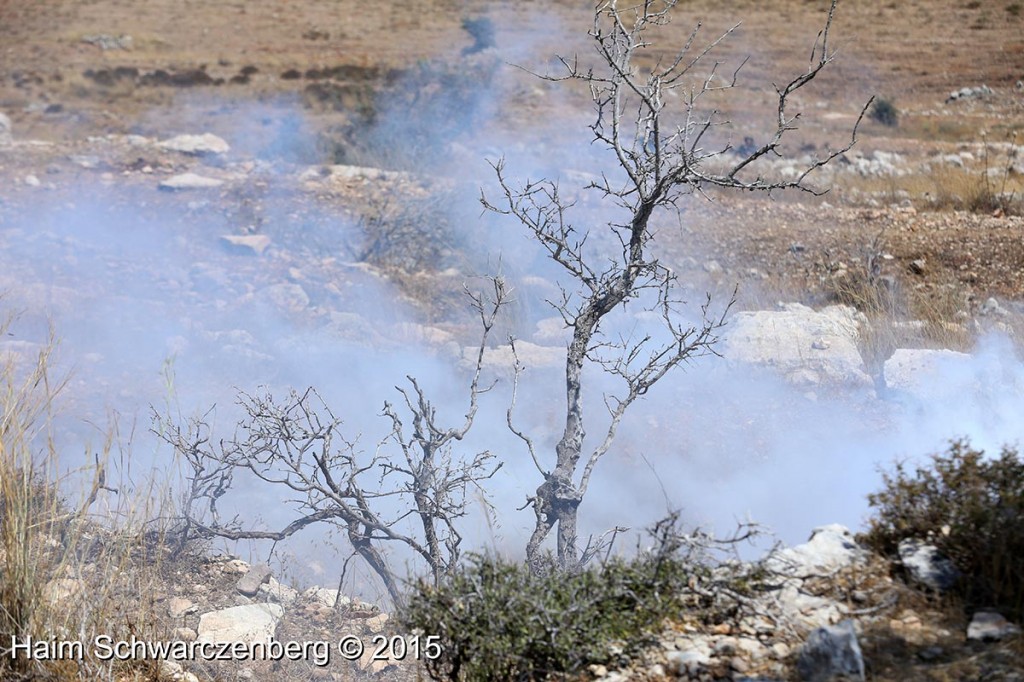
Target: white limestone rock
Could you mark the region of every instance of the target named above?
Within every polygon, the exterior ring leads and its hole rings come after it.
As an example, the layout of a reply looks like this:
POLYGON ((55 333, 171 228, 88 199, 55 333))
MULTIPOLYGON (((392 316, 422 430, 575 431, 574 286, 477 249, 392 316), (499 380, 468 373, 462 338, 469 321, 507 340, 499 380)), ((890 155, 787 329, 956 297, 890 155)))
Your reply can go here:
POLYGON ((202 614, 198 626, 198 642, 265 642, 274 635, 279 621, 284 614, 284 608, 277 604, 260 603, 238 606, 202 614))
POLYGON ((229 144, 221 138, 209 133, 198 135, 179 135, 156 144, 162 149, 195 156, 216 155, 227 153, 230 149, 229 144))
POLYGON ((848 306, 830 306, 818 312, 802 304, 790 303, 775 311, 739 312, 729 324, 720 349, 724 357, 732 363, 742 363, 774 368, 792 384, 802 386, 832 385, 870 389, 875 384, 868 374, 857 345, 860 325, 865 322, 862 314, 848 306))
POLYGON ((159 189, 167 191, 181 191, 218 188, 225 183, 221 180, 200 175, 195 173, 189 172, 173 176, 159 183, 159 189))

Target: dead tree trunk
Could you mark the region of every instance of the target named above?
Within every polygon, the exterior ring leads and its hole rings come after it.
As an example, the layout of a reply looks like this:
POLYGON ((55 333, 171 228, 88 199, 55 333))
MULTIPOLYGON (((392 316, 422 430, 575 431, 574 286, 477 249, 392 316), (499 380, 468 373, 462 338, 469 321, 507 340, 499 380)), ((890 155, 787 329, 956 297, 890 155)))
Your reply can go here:
MULTIPOLYGON (((577 534, 578 509, 584 498, 594 466, 610 449, 620 422, 628 407, 681 362, 712 352, 731 301, 713 316, 705 302, 701 324, 689 327, 680 321, 675 274, 658 261, 650 221, 662 212, 676 212, 682 196, 717 188, 766 192, 793 189, 819 194, 823 192, 805 183, 811 174, 850 149, 869 101, 861 111, 848 145, 806 165, 794 179, 768 177, 764 160, 779 154, 779 146, 800 115, 787 113, 788 97, 811 81, 836 56, 827 45, 837 2, 832 3, 824 27, 813 47, 809 68, 777 91, 778 107, 774 133, 738 154, 728 142, 716 147, 710 145, 708 132, 728 124, 713 110, 703 109, 706 94, 734 88, 742 64, 725 80, 716 73, 720 64, 708 60, 709 53, 737 27, 711 41, 702 51, 693 49, 699 25, 672 60, 651 59, 652 67, 639 67, 635 59, 649 47, 644 31, 666 23, 677 0, 643 0, 621 8, 617 0, 606 0, 598 5, 591 34, 600 57, 596 67, 581 68, 577 60, 561 59, 566 73, 542 79, 581 81, 589 88, 597 116, 590 128, 596 141, 613 153, 617 174, 606 174, 586 188, 598 192, 616 208, 628 211, 627 221, 605 225, 620 239, 621 251, 614 259, 584 247, 591 228, 577 229, 568 220, 572 202, 561 199, 556 181, 543 180, 518 187, 507 179, 503 161, 494 165, 502 196, 496 204, 482 197, 485 208, 517 218, 565 272, 571 283, 553 305, 573 334, 566 353, 564 429, 555 448, 553 467, 542 466, 531 437, 514 426, 510 407, 507 425, 526 445, 544 480, 530 499, 537 519, 527 546, 528 561, 537 568, 543 543, 557 524, 557 559, 561 570, 574 570, 588 557, 581 556, 577 534), (602 322, 619 307, 639 299, 647 292, 654 292, 653 303, 647 295, 646 310, 659 313, 668 336, 608 340, 602 333, 602 322), (604 396, 608 411, 605 435, 593 448, 584 448, 589 416, 584 414, 585 368, 591 364, 623 381, 619 394, 604 396), (682 105, 675 112, 667 108, 664 96, 671 91, 682 105)), ((516 357, 517 383, 522 367, 516 357)))

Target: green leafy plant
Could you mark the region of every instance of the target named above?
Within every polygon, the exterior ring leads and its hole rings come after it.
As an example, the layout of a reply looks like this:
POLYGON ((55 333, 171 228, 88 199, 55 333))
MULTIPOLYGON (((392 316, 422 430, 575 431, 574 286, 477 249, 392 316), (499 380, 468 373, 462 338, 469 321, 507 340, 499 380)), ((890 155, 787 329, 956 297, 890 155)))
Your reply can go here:
POLYGON ((876 510, 862 539, 871 547, 887 555, 894 555, 901 540, 911 538, 926 539, 952 560, 963 575, 959 589, 968 604, 999 606, 1018 619, 1024 616, 1024 507, 1024 464, 1016 448, 1004 446, 998 457, 986 457, 984 451, 972 448, 965 439, 951 442, 947 452, 933 455, 930 464, 909 472, 903 463, 897 464, 893 473, 883 473, 883 490, 868 496, 869 503, 876 510))

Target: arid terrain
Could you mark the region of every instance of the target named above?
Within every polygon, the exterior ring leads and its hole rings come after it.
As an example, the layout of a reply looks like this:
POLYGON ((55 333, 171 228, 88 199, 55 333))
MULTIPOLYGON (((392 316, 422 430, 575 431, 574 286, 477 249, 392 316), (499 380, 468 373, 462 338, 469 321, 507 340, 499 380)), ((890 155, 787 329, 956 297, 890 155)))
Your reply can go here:
MULTIPOLYGON (((572 151, 586 142, 587 94, 569 84, 543 82, 514 67, 557 74, 555 55, 588 57, 589 10, 564 3, 394 5, 359 11, 343 3, 250 3, 188 8, 153 1, 140 9, 126 3, 4 3, 0 25, 3 41, 0 107, 11 119, 17 140, 42 142, 4 152, 5 205, 56 204, 84 182, 111 183, 126 190, 183 168, 183 158, 149 158, 143 148, 114 151, 98 137, 131 134, 164 139, 180 133, 214 132, 229 140, 239 160, 310 165, 339 163, 423 168, 428 176, 467 181, 454 167, 486 170, 480 159, 520 153, 552 162, 543 171, 597 173, 609 159, 583 160, 572 151), (461 53, 475 43, 460 22, 481 17, 492 19, 498 67, 461 53), (446 72, 423 70, 428 59, 443 62, 446 72), (453 122, 446 108, 471 103, 453 122), (424 136, 446 147, 442 155, 424 143, 424 136), (24 183, 28 174, 42 180, 42 188, 24 183), (493 68, 485 87, 474 78, 493 68)), ((855 168, 820 178, 819 186, 833 188, 823 200, 799 193, 766 201, 692 201, 675 266, 715 260, 729 282, 757 277, 771 284, 741 287, 741 296, 779 288, 791 297, 829 296, 827 277, 837 269, 853 271, 871 243, 889 255, 883 269, 911 294, 906 305, 960 309, 969 314, 992 295, 1013 302, 1020 290, 1024 266, 1020 244, 1021 159, 1015 133, 1021 128, 1024 57, 1020 11, 1013 3, 913 3, 899 6, 870 2, 841 6, 831 37, 837 59, 798 100, 802 113, 789 153, 794 157, 845 144, 860 108, 873 96, 889 101, 899 114, 894 127, 867 118, 852 156, 855 168), (987 93, 950 100, 951 92, 983 86, 987 93)), ((738 23, 740 27, 714 51, 724 73, 749 56, 734 90, 715 102, 732 123, 719 132, 735 146, 773 126, 773 84, 800 71, 828 6, 823 2, 740 3, 724 8, 688 1, 656 38, 653 55, 670 55, 700 20, 707 42, 738 23)), ((229 222, 269 221, 275 197, 255 182, 226 193, 229 222)), ((332 208, 368 209, 343 191, 331 199, 332 208)))
MULTIPOLYGON (((0 0, 0 321, 14 315, 0 344, 0 360, 31 363, 53 335, 61 341, 53 365, 68 380, 54 404, 63 416, 50 433, 64 473, 108 459, 110 517, 157 502, 180 471, 154 442, 150 419, 221 409, 220 428, 231 426, 236 391, 316 384, 367 446, 377 438, 368 425, 405 374, 421 376, 451 415, 464 414, 463 374, 480 332, 461 291, 465 280, 502 271, 517 293, 494 338, 517 336, 542 377, 560 362, 564 339, 543 299, 559 295, 551 266, 512 219, 482 210, 480 196, 493 200, 498 159, 516 182, 555 177, 599 249, 615 208, 586 185, 616 171, 614 155, 592 142, 593 101, 581 83, 558 80, 566 62, 594 60, 589 3, 479 0, 370 4, 349 1, 0 0), (111 491, 137 490, 155 465, 158 490, 138 506, 111 491)), ((741 193, 711 190, 683 197, 677 214, 657 217, 658 258, 677 276, 689 301, 723 304, 735 293, 734 313, 775 310, 780 304, 851 305, 864 388, 877 393, 829 403, 829 386, 750 385, 740 397, 673 387, 640 423, 623 426, 620 478, 631 483, 648 456, 692 443, 711 469, 696 500, 739 500, 696 520, 714 523, 739 517, 761 473, 730 489, 728 470, 748 449, 759 457, 794 449, 887 457, 917 455, 976 426, 974 408, 931 410, 887 403, 883 367, 897 348, 972 351, 993 331, 1018 362, 1024 334, 1024 6, 1011 0, 893 2, 844 0, 828 37, 835 58, 790 105, 800 114, 778 157, 763 159, 755 172, 782 179, 849 143, 856 129, 856 145, 808 178, 813 192, 741 193), (807 426, 806 439, 786 439, 773 430, 807 426), (896 452, 879 453, 879 442, 891 434, 896 452)), ((671 59, 700 23, 695 52, 729 32, 702 63, 722 89, 704 100, 719 116, 705 143, 726 159, 776 130, 779 85, 803 72, 830 5, 822 0, 717 2, 680 1, 669 23, 652 32, 642 69, 671 59)), ((876 616, 863 642, 871 680, 1021 679, 1020 641, 983 647, 965 640, 966 613, 893 582, 877 562, 858 566, 816 592, 876 616)), ((284 583, 338 587, 338 554, 320 537, 294 548, 228 548, 254 564, 273 563, 275 579, 254 590, 256 601, 290 602, 282 638, 366 636, 386 630, 373 602, 384 599, 380 586, 354 586, 348 612, 314 589, 301 598, 284 583)), ((131 555, 159 573, 113 581, 104 599, 144 589, 161 635, 194 636, 200 611, 240 604, 234 582, 249 566, 229 557, 146 555, 131 555)), ((823 494, 815 487, 843 479, 837 471, 807 478, 819 499, 800 492, 777 504, 760 500, 787 541, 805 538, 804 509, 849 510, 851 527, 864 510, 845 503, 865 489, 823 494)), ((799 638, 780 632, 763 640, 764 657, 730 665, 724 653, 693 679, 789 679, 799 638)), ((371 675, 416 679, 422 670, 361 664, 301 668, 302 680, 371 675)), ((666 679, 675 674, 657 646, 651 657, 622 664, 623 674, 591 668, 592 677, 666 679)), ((210 678, 269 680, 300 673, 266 667, 187 669, 210 678)), ((503 528, 481 523, 469 536, 504 548, 522 545, 518 521, 503 528)), ((1020 433, 1003 411, 1013 399, 984 401, 977 411, 1002 420, 986 436, 1020 433)), ((513 468, 511 488, 496 502, 514 510, 537 484, 513 468)), ((272 496, 255 493, 228 511, 258 513, 277 525, 272 496)), ((122 679, 185 679, 179 670, 124 667, 122 679)), ((530 388, 535 421, 545 429, 558 420, 530 388)), ((671 623, 664 636, 692 637, 707 624, 671 623)), ((658 508, 647 491, 622 507, 658 508)), ((593 496, 618 501, 621 492, 611 483, 593 496)), ((877 463, 867 460, 846 472, 851 481, 877 463)), ((592 509, 600 523, 618 524, 613 512, 592 509)), ((504 428, 504 405, 487 414, 504 428)), ((739 633, 719 623, 718 639, 739 633)), ((805 474, 797 458, 784 470, 805 474)))

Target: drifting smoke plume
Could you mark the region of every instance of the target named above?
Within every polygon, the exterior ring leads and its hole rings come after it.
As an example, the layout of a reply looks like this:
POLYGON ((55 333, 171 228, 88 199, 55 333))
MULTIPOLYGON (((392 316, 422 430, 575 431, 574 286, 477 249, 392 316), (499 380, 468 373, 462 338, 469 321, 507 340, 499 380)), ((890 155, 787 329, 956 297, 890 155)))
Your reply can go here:
MULTIPOLYGON (((406 374, 416 376, 452 423, 465 413, 465 383, 457 354, 407 330, 422 321, 422 312, 389 281, 329 247, 361 238, 359 222, 343 208, 321 200, 299 180, 306 168, 292 165, 320 154, 317 125, 294 100, 268 104, 191 100, 174 117, 205 129, 147 130, 154 138, 209 129, 226 137, 234 149, 221 170, 230 190, 187 198, 159 193, 145 177, 65 180, 31 211, 27 200, 0 205, 0 288, 8 292, 6 305, 28 311, 14 328, 14 342, 43 342, 50 319, 61 338, 62 369, 73 372, 67 408, 78 420, 65 425, 69 461, 79 456, 69 447, 112 409, 146 424, 150 405, 176 404, 186 415, 218 404, 217 426, 231 428, 235 390, 315 386, 346 423, 347 433, 371 448, 385 425, 376 414, 406 374), (225 251, 219 237, 249 231, 270 236, 274 245, 258 258, 225 251), (176 379, 171 397, 165 379, 169 363, 176 379)), ((946 439, 966 435, 982 448, 1020 439, 1019 417, 1024 407, 1024 370, 1005 341, 989 339, 966 361, 922 380, 923 401, 836 393, 811 397, 768 372, 729 366, 727 359, 707 357, 671 375, 638 405, 623 424, 613 450, 599 466, 581 512, 582 532, 599 533, 613 525, 643 526, 679 505, 691 521, 727 530, 738 517, 769 524, 785 542, 801 541, 814 526, 834 522, 858 526, 866 510, 865 494, 878 484, 877 466, 940 449, 946 439)), ((511 220, 479 213, 478 188, 495 191, 485 156, 505 155, 510 173, 519 178, 561 177, 566 193, 615 168, 609 155, 589 145, 581 129, 589 110, 515 131, 500 115, 507 97, 534 97, 545 112, 565 109, 546 103, 560 94, 503 64, 503 59, 524 64, 534 53, 520 45, 518 55, 483 53, 469 57, 486 66, 489 78, 468 83, 440 77, 436 105, 457 85, 459 106, 431 108, 422 100, 383 106, 374 122, 355 132, 371 141, 363 151, 422 142, 428 130, 445 132, 415 151, 416 174, 439 177, 456 188, 448 211, 458 248, 469 255, 463 276, 486 274, 475 267, 500 261, 520 300, 507 324, 518 337, 556 348, 564 342, 551 333, 550 310, 541 302, 561 276, 511 220)), ((507 463, 488 490, 498 511, 497 528, 474 518, 471 542, 517 552, 532 524, 532 511, 515 512, 541 481, 520 444, 503 425, 509 390, 508 372, 494 370, 499 383, 487 397, 465 447, 492 450, 507 463)), ((531 368, 525 376, 517 419, 535 435, 542 454, 557 441, 563 380, 557 366, 531 368)), ((140 429, 132 446, 136 472, 144 464, 170 470, 170 454, 140 429)), ((592 224, 594 249, 610 248, 601 213, 582 199, 583 225, 592 224)), ((602 390, 615 391, 612 379, 592 373, 589 415, 603 415, 602 390)), ((275 491, 263 491, 262 515, 273 526, 275 491)), ((464 325, 448 346, 474 343, 464 325)), ((602 437, 604 426, 590 429, 590 440, 602 437)), ((644 322, 626 313, 625 327, 644 322)))

